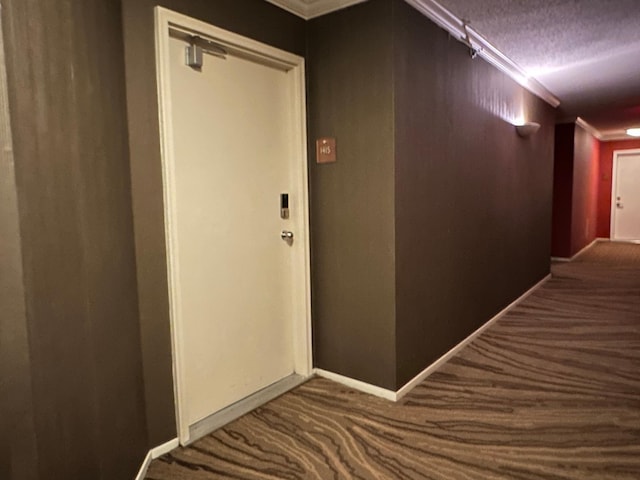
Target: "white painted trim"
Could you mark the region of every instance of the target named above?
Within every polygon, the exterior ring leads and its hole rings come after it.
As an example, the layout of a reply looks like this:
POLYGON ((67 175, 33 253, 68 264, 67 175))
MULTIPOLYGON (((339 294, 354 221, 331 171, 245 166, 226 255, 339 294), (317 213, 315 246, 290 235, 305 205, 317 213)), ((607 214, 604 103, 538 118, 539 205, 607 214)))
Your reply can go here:
POLYGON ((472 47, 477 50, 480 56, 528 90, 554 107, 559 106, 560 102, 550 91, 518 65, 501 52, 474 29, 468 25, 465 32, 464 22, 444 7, 434 0, 404 0, 410 5, 444 29, 457 39, 466 44, 467 31, 472 47))
POLYGON ((301 299, 295 307, 294 338, 294 372, 305 377, 311 374, 312 366, 310 283, 310 244, 307 141, 306 132, 305 67, 304 58, 161 7, 155 7, 155 31, 159 116, 160 124, 166 245, 173 361, 174 391, 179 440, 183 445, 189 441, 189 427, 187 419, 186 403, 182 400, 188 396, 181 373, 184 355, 182 351, 182 325, 180 317, 180 296, 175 280, 178 276, 179 266, 175 257, 177 239, 174 227, 175 222, 174 147, 170 88, 169 43, 168 29, 170 25, 211 38, 231 52, 236 52, 248 58, 253 58, 286 70, 293 76, 295 101, 291 103, 294 129, 291 136, 298 162, 292 174, 299 183, 303 198, 299 199, 301 220, 296 242, 300 247, 295 265, 300 266, 293 272, 295 289, 291 297, 301 299))
POLYGON ((471 334, 461 342, 439 358, 411 380, 396 392, 396 400, 400 400, 414 388, 423 381, 430 375, 444 365, 449 360, 463 349, 514 307, 539 288, 552 276, 549 274, 506 307, 496 315, 471 334))
POLYGON ((156 459, 167 453, 179 447, 179 441, 177 438, 172 440, 149 451, 146 456, 137 475, 136 474, 135 480, 144 480, 145 477, 152 460, 156 459))
POLYGON ((581 117, 577 117, 575 124, 581 127, 597 139, 601 141, 603 140, 603 134, 598 130, 583 119, 581 117))
POLYGON ((315 368, 314 373, 319 376, 341 384, 359 391, 392 401, 396 401, 396 392, 373 385, 335 373, 321 369, 315 368))
POLYGON ((597 139, 603 142, 621 140, 633 140, 624 130, 603 132, 593 126, 580 117, 572 117, 570 118, 566 118, 557 123, 574 123, 581 127, 597 139))
POLYGON ((571 257, 571 261, 575 260, 576 259, 585 253, 590 249, 597 243, 601 241, 597 238, 590 243, 581 249, 581 250, 571 257))
MULTIPOLYGON (((479 55, 528 90, 554 107, 559 106, 560 100, 555 96, 543 85, 495 47, 479 33, 470 26, 465 33, 464 22, 434 0, 404 0, 410 5, 458 39, 465 41, 467 31, 473 47, 479 51, 479 55)), ((367 0, 317 0, 309 5, 299 0, 265 0, 302 18, 308 20, 367 0)))
POLYGON ((224 426, 234 421, 261 406, 271 401, 306 382, 308 378, 293 374, 257 392, 209 416, 190 426, 189 444, 190 444, 206 436, 224 426))
POLYGON ((622 240, 611 240, 611 242, 620 243, 636 244, 636 245, 640 244, 640 240, 630 240, 624 239, 622 240))
POLYGON ((170 452, 179 447, 179 439, 175 438, 155 448, 150 451, 152 459, 156 459, 170 452))
POLYGON ((615 218, 616 214, 617 178, 618 156, 618 150, 613 152, 612 164, 611 187, 610 210, 610 237, 612 241, 616 241, 615 232, 615 218))
POLYGON ((612 141, 631 141, 635 138, 630 136, 625 133, 603 133, 601 138, 600 139, 600 140, 605 142, 612 141))
POLYGON ((135 480, 144 480, 145 477, 152 460, 151 453, 151 451, 149 451, 146 456, 135 478, 135 480))
POLYGON ((391 401, 398 401, 429 376, 438 369, 470 343, 483 333, 487 329, 551 278, 550 274, 533 286, 475 331, 427 367, 397 391, 389 390, 338 374, 317 368, 314 369, 314 373, 319 376, 336 382, 359 391, 373 395, 391 401))
POLYGON ((167 31, 169 20, 164 9, 156 7, 154 12, 156 25, 155 38, 155 44, 158 88, 158 106, 159 106, 161 146, 164 212, 167 264, 167 272, 169 295, 170 319, 170 325, 172 345, 172 365, 174 385, 174 399, 176 407, 176 424, 178 428, 178 435, 181 440, 188 438, 188 428, 185 428, 186 418, 183 412, 181 400, 186 393, 182 376, 178 373, 183 362, 182 358, 181 341, 181 329, 177 327, 175 320, 178 316, 180 300, 174 280, 178 271, 178 265, 173 253, 175 249, 169 246, 177 244, 177 239, 174 233, 173 222, 173 217, 166 212, 174 210, 173 201, 173 195, 168 193, 175 190, 171 181, 174 176, 173 171, 169 172, 171 162, 165 160, 173 155, 174 147, 170 89, 168 80, 170 69, 168 60, 169 44, 169 37, 167 31))
POLYGON ((593 246, 597 243, 605 241, 609 241, 609 239, 597 238, 590 243, 584 247, 578 252, 571 257, 551 257, 551 260, 559 262, 570 262, 574 260, 583 254, 593 246))
POLYGON ((294 373, 307 378, 312 374, 313 366, 311 287, 311 266, 310 213, 308 166, 307 135, 306 84, 305 59, 297 56, 298 66, 289 74, 296 74, 295 91, 294 118, 299 126, 293 133, 293 142, 296 146, 295 157, 300 160, 297 165, 298 171, 293 173, 302 188, 298 189, 303 193, 298 211, 302 212, 301 219, 302 229, 298 233, 298 244, 303 246, 300 259, 295 263, 299 268, 294 273, 293 290, 291 294, 304 299, 298 304, 294 315, 301 320, 294 323, 294 373))
POLYGON ((611 195, 611 204, 610 227, 610 239, 613 241, 631 241, 624 239, 619 239, 615 237, 615 218, 617 211, 616 205, 617 187, 617 181, 619 157, 627 155, 633 155, 640 154, 640 149, 624 149, 620 150, 615 150, 613 153, 611 195))
POLYGON ((306 20, 307 20, 339 10, 368 0, 317 0, 309 4, 306 3, 300 0, 266 0, 266 1, 275 5, 306 20))

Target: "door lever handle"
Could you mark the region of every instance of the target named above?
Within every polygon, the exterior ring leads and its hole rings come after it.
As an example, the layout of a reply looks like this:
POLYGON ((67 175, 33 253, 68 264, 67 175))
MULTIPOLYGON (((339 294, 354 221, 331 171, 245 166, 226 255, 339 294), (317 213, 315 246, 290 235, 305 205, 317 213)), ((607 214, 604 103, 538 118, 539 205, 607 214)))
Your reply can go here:
POLYGON ((292 240, 294 236, 293 232, 284 230, 281 233, 281 238, 286 241, 291 240, 292 240))

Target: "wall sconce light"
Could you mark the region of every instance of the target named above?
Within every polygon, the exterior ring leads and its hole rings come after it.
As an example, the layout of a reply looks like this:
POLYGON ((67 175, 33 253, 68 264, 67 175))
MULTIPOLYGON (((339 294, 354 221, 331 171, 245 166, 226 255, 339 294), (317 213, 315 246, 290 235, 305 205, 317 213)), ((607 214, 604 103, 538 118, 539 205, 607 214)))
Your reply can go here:
POLYGON ((537 132, 540 128, 540 124, 535 122, 527 122, 522 124, 515 126, 518 135, 524 138, 528 138, 537 132))
POLYGON ((626 130, 627 135, 634 137, 640 137, 640 128, 630 128, 626 130))

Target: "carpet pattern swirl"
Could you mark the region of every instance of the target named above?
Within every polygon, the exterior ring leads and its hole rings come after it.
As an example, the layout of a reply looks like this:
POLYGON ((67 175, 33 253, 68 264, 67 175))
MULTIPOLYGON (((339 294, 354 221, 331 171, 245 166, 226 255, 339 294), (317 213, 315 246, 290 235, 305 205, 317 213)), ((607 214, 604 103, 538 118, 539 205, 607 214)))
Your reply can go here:
POLYGON ((552 278, 504 316, 402 400, 395 404, 316 378, 186 448, 180 448, 152 462, 146 478, 152 480, 240 479, 245 480, 354 479, 391 479, 476 480, 481 479, 552 480, 640 480, 640 245, 599 243, 572 262, 552 265, 552 278))

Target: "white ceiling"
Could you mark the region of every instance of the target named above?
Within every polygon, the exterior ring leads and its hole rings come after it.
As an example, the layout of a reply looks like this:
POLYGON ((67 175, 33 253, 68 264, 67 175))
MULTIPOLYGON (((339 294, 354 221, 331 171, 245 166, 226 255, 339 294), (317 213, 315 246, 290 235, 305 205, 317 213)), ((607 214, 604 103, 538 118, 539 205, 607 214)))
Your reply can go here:
MULTIPOLYGON (((620 136, 629 126, 640 126, 640 0, 437 0, 439 4, 459 18, 469 22, 471 27, 559 99, 561 103, 558 112, 559 119, 581 117, 605 137, 620 136)), ((304 18, 312 18, 365 0, 268 0, 304 18)))
POLYGON ((339 9, 347 7, 354 4, 361 3, 368 0, 265 0, 280 7, 303 18, 308 19, 323 15, 339 9))
POLYGON ((580 116, 605 136, 620 134, 629 126, 640 125, 640 1, 636 0, 437 0, 458 17, 466 20, 491 43, 541 83, 560 100, 559 118, 580 116))

